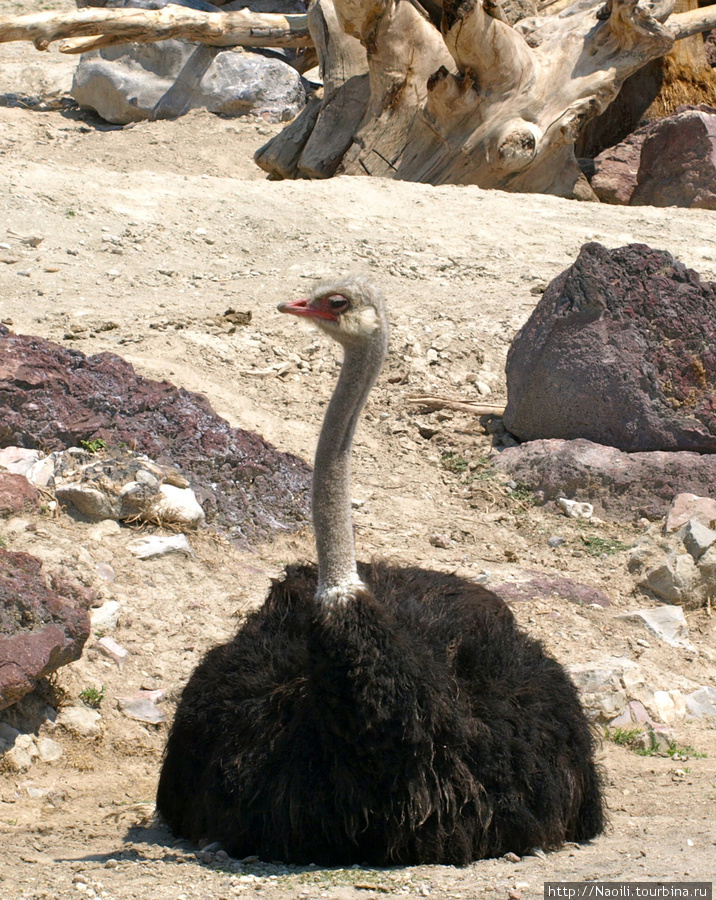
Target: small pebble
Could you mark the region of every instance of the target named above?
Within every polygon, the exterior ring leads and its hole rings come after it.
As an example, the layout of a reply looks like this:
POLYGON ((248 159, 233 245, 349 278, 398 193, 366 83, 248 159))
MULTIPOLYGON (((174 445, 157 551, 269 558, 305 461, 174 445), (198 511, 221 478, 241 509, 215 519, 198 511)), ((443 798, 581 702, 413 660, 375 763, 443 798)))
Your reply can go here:
POLYGON ((521 857, 511 851, 504 854, 503 858, 508 861, 515 863, 520 862, 521 857))

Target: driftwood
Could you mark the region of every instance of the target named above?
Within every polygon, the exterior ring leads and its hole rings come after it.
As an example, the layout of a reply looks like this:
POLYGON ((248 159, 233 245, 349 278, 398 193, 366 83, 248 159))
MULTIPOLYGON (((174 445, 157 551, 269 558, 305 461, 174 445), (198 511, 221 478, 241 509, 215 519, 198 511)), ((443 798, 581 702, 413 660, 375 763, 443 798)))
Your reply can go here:
POLYGON ((0 16, 0 43, 12 41, 32 41, 38 50, 45 50, 53 42, 64 38, 81 39, 70 42, 63 48, 64 52, 79 52, 114 43, 127 42, 155 42, 171 38, 180 38, 219 47, 233 46, 295 48, 312 46, 313 42, 308 31, 306 15, 257 14, 246 9, 227 12, 208 13, 176 5, 171 5, 159 10, 86 8, 61 13, 53 12, 36 13, 20 16, 0 16))
POLYGON ((430 411, 435 411, 443 409, 466 412, 479 416, 490 415, 500 417, 504 414, 505 406, 501 405, 485 404, 467 400, 458 400, 431 395, 416 395, 406 398, 406 402, 411 405, 415 405, 430 411))
POLYGON ((256 162, 275 177, 325 177, 337 173, 373 175, 436 184, 451 183, 596 200, 578 165, 573 145, 584 124, 608 107, 626 78, 651 60, 665 55, 678 40, 716 26, 716 5, 672 16, 674 0, 656 0, 643 7, 630 0, 580 0, 561 13, 521 20, 513 27, 505 20, 497 0, 443 0, 440 29, 415 0, 315 0, 308 18, 324 71, 331 72, 331 86, 318 109, 314 106, 256 153, 256 162), (324 127, 324 117, 342 105, 349 112, 340 131, 324 127))

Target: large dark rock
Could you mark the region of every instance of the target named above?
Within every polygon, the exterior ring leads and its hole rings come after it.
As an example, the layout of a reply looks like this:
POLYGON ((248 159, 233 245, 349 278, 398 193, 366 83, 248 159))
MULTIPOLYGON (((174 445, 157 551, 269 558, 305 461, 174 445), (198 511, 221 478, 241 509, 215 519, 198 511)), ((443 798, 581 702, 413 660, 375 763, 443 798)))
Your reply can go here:
POLYGON ((57 591, 49 589, 41 573, 42 563, 35 557, 25 553, 11 552, 0 548, 0 710, 14 703, 34 688, 38 680, 50 674, 63 665, 80 658, 84 644, 90 634, 90 620, 86 606, 74 596, 61 596, 57 591))
POLYGON ((642 146, 652 126, 649 125, 632 133, 623 141, 603 151, 594 159, 595 171, 590 181, 591 187, 601 202, 620 205, 628 205, 637 183, 637 175, 639 170, 642 146))
POLYGON ((130 364, 108 352, 91 357, 37 337, 14 335, 0 325, 0 446, 42 447, 47 452, 102 438, 110 448, 130 447, 166 465, 179 467, 190 480, 209 522, 226 530, 235 538, 252 543, 269 538, 277 532, 298 529, 307 523, 310 467, 300 458, 278 451, 257 434, 232 427, 216 414, 203 396, 137 375, 130 364))
POLYGON ((540 492, 546 501, 563 497, 591 502, 600 516, 615 520, 628 521, 641 517, 657 519, 665 515, 676 494, 687 492, 700 495, 713 493, 716 482, 716 455, 702 455, 697 453, 660 451, 631 453, 580 439, 576 440, 538 440, 504 450, 495 460, 495 467, 534 492, 540 492))
POLYGON ((582 438, 628 451, 689 450, 705 453, 716 453, 716 283, 706 282, 667 253, 636 244, 612 250, 592 242, 583 247, 575 263, 549 285, 530 318, 513 341, 506 362, 508 402, 504 418, 506 428, 523 441, 550 438, 582 438))
POLYGON ((679 109, 676 114, 653 124, 642 146, 637 183, 630 200, 630 205, 673 206, 716 210, 716 109, 704 104, 697 107, 679 109))

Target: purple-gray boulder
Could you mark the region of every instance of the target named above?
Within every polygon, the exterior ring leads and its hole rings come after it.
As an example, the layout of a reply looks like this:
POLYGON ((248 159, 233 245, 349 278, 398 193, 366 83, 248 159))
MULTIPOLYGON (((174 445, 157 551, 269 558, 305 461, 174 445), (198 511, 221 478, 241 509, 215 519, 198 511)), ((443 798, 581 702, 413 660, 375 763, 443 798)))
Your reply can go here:
POLYGON ((84 644, 90 634, 90 620, 86 606, 76 596, 62 596, 58 591, 49 589, 41 573, 42 565, 40 560, 29 554, 0 549, 0 710, 14 704, 33 689, 39 680, 53 672, 61 666, 80 658, 84 644))
POLYGON ((628 205, 637 183, 637 176, 640 164, 641 150, 651 126, 649 125, 632 133, 623 141, 601 152, 594 160, 595 172, 590 181, 591 187, 601 202, 619 205, 628 205))
POLYGON ((716 453, 716 283, 701 281, 700 276, 666 253, 637 244, 611 250, 592 242, 583 246, 575 263, 550 283, 530 318, 511 344, 506 365, 508 400, 503 422, 509 431, 524 442, 546 438, 585 439, 631 452, 659 450, 688 450, 703 453, 716 453))
POLYGON ((131 365, 114 354, 104 353, 89 357, 80 352, 40 338, 13 334, 0 324, 0 445, 59 450, 100 439, 118 453, 125 445, 165 465, 178 467, 189 480, 209 522, 243 544, 269 539, 277 533, 301 529, 307 522, 311 469, 301 458, 278 451, 256 433, 234 428, 214 412, 206 397, 137 375, 131 365))
POLYGON ((642 146, 637 184, 631 196, 630 205, 670 206, 716 210, 716 108, 702 104, 696 107, 679 108, 676 114, 653 124, 642 146))
POLYGON ((667 452, 663 451, 628 453, 585 440, 537 440, 504 450, 495 460, 496 467, 515 481, 536 492, 547 502, 562 497, 591 502, 601 517, 628 522, 641 517, 657 520, 666 514, 675 496, 683 492, 700 495, 712 495, 716 481, 716 455, 705 455, 689 452, 667 452))

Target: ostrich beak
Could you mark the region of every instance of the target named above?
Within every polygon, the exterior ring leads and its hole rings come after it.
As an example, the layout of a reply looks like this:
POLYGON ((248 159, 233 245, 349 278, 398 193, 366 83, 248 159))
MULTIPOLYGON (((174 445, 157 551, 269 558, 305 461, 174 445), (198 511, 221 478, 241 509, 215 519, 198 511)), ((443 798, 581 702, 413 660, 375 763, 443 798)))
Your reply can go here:
POLYGON ((320 298, 312 301, 309 297, 304 299, 284 301, 278 304, 277 309, 281 312, 288 313, 302 317, 324 319, 337 322, 338 318, 336 314, 327 304, 325 298, 320 298))

